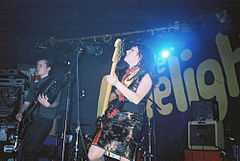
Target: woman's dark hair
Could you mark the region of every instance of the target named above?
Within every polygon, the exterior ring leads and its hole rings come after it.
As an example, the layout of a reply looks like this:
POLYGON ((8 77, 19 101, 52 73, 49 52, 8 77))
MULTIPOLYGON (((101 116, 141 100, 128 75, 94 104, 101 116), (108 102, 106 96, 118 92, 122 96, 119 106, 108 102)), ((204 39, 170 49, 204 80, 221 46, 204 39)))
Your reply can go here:
MULTIPOLYGON (((135 42, 131 41, 124 44, 124 48, 123 50, 125 51, 133 47, 137 47, 139 51, 140 56, 142 57, 140 61, 139 66, 146 72, 150 74, 153 80, 154 81, 155 81, 156 73, 156 69, 154 63, 155 63, 154 59, 154 55, 151 49, 142 43, 140 42, 135 42)), ((120 61, 118 66, 120 71, 125 71, 128 67, 127 63, 122 60, 123 61, 120 61)))
POLYGON ((153 83, 156 83, 157 81, 156 74, 156 70, 154 58, 154 55, 151 49, 145 45, 140 43, 138 44, 132 45, 138 47, 139 53, 142 58, 141 58, 139 66, 146 72, 149 73, 152 79, 153 83))
POLYGON ((141 68, 150 74, 152 74, 154 71, 154 57, 152 52, 151 49, 146 46, 142 44, 135 44, 134 46, 138 47, 139 53, 142 58, 141 58, 139 66, 140 64, 141 68))

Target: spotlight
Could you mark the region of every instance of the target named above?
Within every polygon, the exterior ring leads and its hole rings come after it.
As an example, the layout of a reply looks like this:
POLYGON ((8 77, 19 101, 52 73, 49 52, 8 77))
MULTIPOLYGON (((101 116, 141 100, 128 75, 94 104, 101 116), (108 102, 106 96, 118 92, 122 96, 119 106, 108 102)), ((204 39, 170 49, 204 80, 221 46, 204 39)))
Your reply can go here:
POLYGON ((162 58, 168 58, 170 55, 170 51, 168 50, 163 50, 160 54, 162 58))
POLYGON ((162 59, 168 59, 171 55, 174 50, 174 48, 172 47, 170 48, 169 48, 161 50, 160 54, 159 54, 162 59))
POLYGON ((174 54, 174 48, 172 47, 169 47, 165 48, 161 50, 159 51, 161 52, 157 52, 159 53, 154 55, 156 69, 158 74, 159 74, 165 71, 167 67, 167 64, 168 60, 171 56, 172 55, 174 54))

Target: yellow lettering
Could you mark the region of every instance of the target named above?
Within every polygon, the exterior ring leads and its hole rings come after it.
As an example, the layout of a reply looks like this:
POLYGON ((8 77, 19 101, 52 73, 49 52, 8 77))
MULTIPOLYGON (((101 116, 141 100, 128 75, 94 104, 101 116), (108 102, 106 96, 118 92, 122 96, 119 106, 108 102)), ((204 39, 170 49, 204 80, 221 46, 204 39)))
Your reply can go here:
MULTIPOLYGON (((157 105, 160 108, 156 108, 159 113, 163 115, 167 115, 171 113, 173 111, 173 107, 172 103, 163 104, 163 99, 169 96, 170 96, 171 92, 171 85, 170 81, 167 77, 163 76, 159 78, 159 82, 158 83, 155 87, 153 91, 155 93, 152 95, 151 93, 150 99, 154 100, 157 105), (164 86, 164 89, 162 90, 160 90, 159 86, 162 85, 164 86), (152 96, 154 95, 154 97, 152 96)), ((147 109, 152 106, 153 103, 150 101, 148 101, 146 107, 147 105, 147 109)), ((149 118, 152 114, 152 112, 150 111, 148 111, 149 118)))
POLYGON ((236 63, 240 62, 240 48, 238 48, 234 51, 233 52, 228 38, 228 37, 221 34, 218 34, 216 37, 216 42, 221 60, 224 68, 225 74, 230 96, 235 97, 239 96, 239 86, 236 73, 235 66, 236 63))
POLYGON ((184 73, 184 81, 186 86, 187 96, 188 94, 189 107, 192 101, 196 101, 199 100, 199 97, 197 89, 196 82, 194 75, 194 70, 191 68, 189 68, 185 70, 184 73))
POLYGON ((205 99, 211 99, 214 97, 216 97, 216 101, 218 102, 219 112, 219 116, 220 120, 223 120, 227 112, 228 104, 227 95, 225 89, 225 85, 223 73, 220 65, 219 62, 213 59, 208 59, 206 60, 200 64, 197 70, 197 79, 199 91, 200 96, 205 99), (205 80, 205 76, 206 72, 210 72, 213 74, 214 78, 214 80, 212 84, 207 84, 205 80))
POLYGON ((187 110, 188 106, 185 93, 184 92, 184 87, 183 80, 181 75, 180 64, 178 59, 176 59, 178 58, 174 56, 170 58, 169 61, 168 66, 169 64, 169 70, 172 82, 173 89, 176 102, 177 108, 179 111, 184 112, 187 110))
MULTIPOLYGON (((184 71, 183 75, 185 84, 188 97, 189 106, 190 106, 192 101, 200 100, 199 99, 199 97, 196 84, 194 69, 192 68, 188 68, 184 71)), ((181 60, 185 62, 190 61, 190 60, 192 57, 192 51, 189 49, 184 49, 181 54, 180 57, 181 55, 181 60)))

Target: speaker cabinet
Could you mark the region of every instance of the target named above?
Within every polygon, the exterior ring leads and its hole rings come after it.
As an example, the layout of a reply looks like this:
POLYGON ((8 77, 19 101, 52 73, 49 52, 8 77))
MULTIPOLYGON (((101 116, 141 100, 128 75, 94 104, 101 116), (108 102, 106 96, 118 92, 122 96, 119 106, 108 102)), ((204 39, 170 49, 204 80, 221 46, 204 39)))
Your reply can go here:
POLYGON ((223 125, 222 121, 215 121, 211 120, 213 121, 192 121, 188 122, 188 145, 189 149, 200 150, 212 150, 223 149, 224 147, 224 142, 223 125))
POLYGON ((219 151, 209 151, 193 150, 186 150, 185 149, 184 154, 185 161, 222 161, 221 155, 219 151))
POLYGON ((192 101, 191 103, 190 116, 190 120, 193 121, 213 120, 219 120, 218 103, 216 101, 204 100, 200 100, 198 101, 192 101))

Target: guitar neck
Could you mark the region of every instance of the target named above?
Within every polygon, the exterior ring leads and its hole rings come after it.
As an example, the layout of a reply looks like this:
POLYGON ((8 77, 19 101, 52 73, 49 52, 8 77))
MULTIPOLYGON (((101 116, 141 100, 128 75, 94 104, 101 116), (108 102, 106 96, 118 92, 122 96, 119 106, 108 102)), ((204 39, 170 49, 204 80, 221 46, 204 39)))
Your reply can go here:
POLYGON ((112 63, 110 74, 110 75, 114 75, 116 70, 117 63, 113 62, 115 63, 112 63))
MULTIPOLYGON (((106 76, 104 76, 101 83, 99 99, 98 100, 98 107, 97 116, 102 116, 108 107, 109 98, 111 91, 112 87, 113 86, 109 84, 106 78, 106 76)), ((110 75, 114 75, 116 69, 117 63, 120 59, 121 55, 121 49, 122 43, 121 39, 117 39, 114 44, 115 48, 112 59, 112 63, 111 68, 110 75)))

